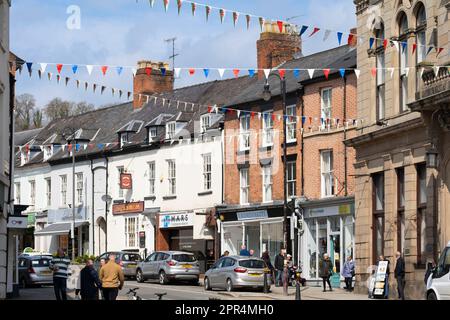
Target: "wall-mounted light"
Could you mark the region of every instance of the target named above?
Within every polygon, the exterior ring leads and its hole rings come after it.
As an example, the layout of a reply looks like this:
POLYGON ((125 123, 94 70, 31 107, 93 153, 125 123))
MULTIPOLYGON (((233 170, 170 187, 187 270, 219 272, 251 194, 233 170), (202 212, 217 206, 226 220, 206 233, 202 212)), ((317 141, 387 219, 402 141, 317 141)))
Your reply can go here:
POLYGON ((431 147, 431 148, 427 150, 426 154, 426 158, 427 168, 436 169, 438 168, 438 152, 434 146, 431 147))

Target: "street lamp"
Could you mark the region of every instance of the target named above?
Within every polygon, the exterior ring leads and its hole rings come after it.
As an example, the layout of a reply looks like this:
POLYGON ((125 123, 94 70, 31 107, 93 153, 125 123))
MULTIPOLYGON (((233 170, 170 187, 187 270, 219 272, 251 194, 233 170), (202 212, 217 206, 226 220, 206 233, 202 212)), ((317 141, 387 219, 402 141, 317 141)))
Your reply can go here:
POLYGON ((434 146, 431 147, 431 148, 427 150, 426 154, 426 158, 427 168, 436 169, 437 169, 438 165, 438 152, 434 146))
POLYGON ((72 159, 72 220, 71 231, 72 253, 72 260, 75 260, 75 222, 76 218, 75 191, 75 155, 76 149, 77 144, 82 143, 89 143, 90 141, 89 139, 85 139, 77 138, 75 136, 78 130, 68 129, 63 135, 64 139, 67 141, 68 145, 71 145, 72 159))

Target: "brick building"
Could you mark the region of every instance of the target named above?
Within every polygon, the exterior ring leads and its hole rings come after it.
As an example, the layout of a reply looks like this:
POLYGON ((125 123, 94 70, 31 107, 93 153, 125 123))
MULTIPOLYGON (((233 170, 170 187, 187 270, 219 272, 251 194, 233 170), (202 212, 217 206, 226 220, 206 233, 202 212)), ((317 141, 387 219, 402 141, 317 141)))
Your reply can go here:
MULTIPOLYGON (((355 171, 356 235, 357 288, 362 292, 367 292, 366 281, 370 273, 369 268, 376 263, 380 255, 384 255, 390 262, 392 271, 395 263, 395 252, 400 251, 404 256, 406 263, 406 296, 413 298, 423 298, 425 292, 424 281, 425 263, 435 259, 450 238, 449 209, 449 171, 449 82, 448 68, 432 68, 436 65, 449 65, 450 3, 446 1, 356 1, 358 36, 377 38, 372 48, 366 43, 358 46, 358 68, 364 70, 358 81, 358 117, 366 120, 358 129, 358 136, 349 140, 348 144, 356 149, 355 171), (370 69, 378 67, 376 76, 371 75, 370 69), (437 166, 432 161, 437 153, 439 161, 437 166), (444 53, 440 54, 436 48, 444 48, 444 53), (404 43, 396 50, 395 44, 404 43)), ((395 288, 393 276, 391 272, 391 292, 395 288)))
MULTIPOLYGON (((324 252, 332 253, 339 271, 345 257, 353 253, 353 181, 352 177, 354 154, 352 149, 345 146, 343 142, 356 134, 351 119, 356 119, 356 77, 352 71, 341 76, 339 68, 354 68, 356 64, 356 50, 348 46, 344 46, 307 56, 301 54, 300 38, 285 30, 281 34, 267 25, 258 42, 258 69, 265 69, 277 74, 280 70, 286 70, 287 104, 287 191, 289 200, 301 197, 305 221, 305 233, 297 233, 297 229, 288 231, 288 251, 292 253, 295 261, 302 261, 304 273, 308 279, 318 279, 318 262, 324 252), (316 68, 315 74, 311 78, 306 70, 316 68), (322 70, 327 68, 332 69, 327 79, 322 70), (301 70, 297 76, 293 72, 296 68, 301 70)), ((279 80, 271 75, 268 80, 272 96, 268 103, 262 99, 266 81, 264 73, 260 71, 257 81, 242 89, 225 107, 241 110, 240 112, 226 112, 225 123, 225 169, 224 204, 217 209, 221 222, 220 231, 222 251, 228 250, 231 254, 238 254, 243 243, 259 257, 265 250, 269 251, 272 261, 283 245, 284 200, 283 151, 283 111, 279 80)), ((288 210, 287 214, 289 221, 293 212, 288 210)))

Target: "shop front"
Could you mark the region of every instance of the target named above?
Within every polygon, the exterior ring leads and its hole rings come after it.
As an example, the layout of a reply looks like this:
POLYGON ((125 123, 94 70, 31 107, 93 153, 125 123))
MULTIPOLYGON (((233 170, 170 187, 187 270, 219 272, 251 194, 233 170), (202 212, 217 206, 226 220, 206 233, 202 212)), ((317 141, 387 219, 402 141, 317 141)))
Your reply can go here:
POLYGON ((302 268, 304 277, 309 280, 319 280, 319 262, 327 252, 335 267, 335 274, 331 280, 334 281, 334 285, 338 286, 341 279, 340 274, 346 259, 350 256, 354 257, 354 251, 355 247, 354 240, 354 197, 347 197, 345 198, 335 198, 326 200, 310 201, 302 204, 304 211, 304 232, 301 238, 300 250, 302 268))
POLYGON ((156 239, 156 250, 184 251, 193 253, 196 257, 200 264, 200 270, 203 274, 208 268, 215 256, 214 249, 214 232, 213 228, 207 225, 206 220, 207 214, 203 212, 185 211, 183 212, 169 213, 160 213, 158 216, 158 229, 156 239))
POLYGON ((221 248, 222 252, 228 251, 232 255, 239 255, 242 245, 246 246, 248 250, 254 250, 254 257, 261 257, 263 252, 268 251, 272 262, 273 262, 283 245, 283 211, 282 207, 258 207, 247 211, 240 209, 238 211, 231 209, 219 209, 220 225, 220 230, 221 248))

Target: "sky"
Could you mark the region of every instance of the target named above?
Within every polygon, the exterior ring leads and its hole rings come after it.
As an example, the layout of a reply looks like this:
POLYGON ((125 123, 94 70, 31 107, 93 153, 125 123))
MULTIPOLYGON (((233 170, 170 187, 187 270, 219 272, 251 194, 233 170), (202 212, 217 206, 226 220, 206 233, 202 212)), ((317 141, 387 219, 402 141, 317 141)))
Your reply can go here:
MULTIPOLYGON (((169 57, 172 53, 172 46, 163 40, 176 37, 176 67, 245 68, 256 68, 256 45, 260 32, 259 22, 253 17, 249 31, 246 27, 245 17, 241 16, 234 28, 231 12, 227 12, 222 25, 217 10, 212 11, 207 23, 204 8, 199 6, 194 18, 188 3, 183 4, 181 15, 177 13, 176 0, 170 0, 167 14, 164 9, 163 0, 156 0, 152 9, 148 0, 13 0, 11 10, 10 48, 13 52, 26 61, 35 63, 32 78, 25 70, 17 79, 16 94, 29 93, 35 96, 38 107, 42 107, 55 97, 77 102, 84 101, 100 106, 106 104, 126 102, 124 98, 113 97, 110 90, 101 95, 98 89, 95 93, 78 89, 72 80, 66 88, 63 81, 57 84, 55 78, 50 82, 45 76, 40 81, 37 75, 38 63, 52 63, 127 66, 135 66, 138 60, 170 61, 169 57), (67 21, 72 21, 73 11, 67 12, 73 4, 80 9, 79 28, 68 27, 67 21)), ((356 25, 355 8, 352 0, 200 0, 196 2, 233 11, 238 11, 276 20, 284 20, 296 16, 291 22, 300 26, 307 25, 311 26, 304 36, 302 51, 306 55, 338 46, 336 35, 323 42, 323 32, 312 38, 307 37, 314 26, 338 31, 347 32, 356 25)), ((126 68, 120 76, 113 70, 109 70, 105 77, 97 67, 90 76, 82 66, 75 76, 69 67, 64 67, 61 76, 124 90, 132 91, 132 71, 126 68)), ((217 75, 211 73, 207 80, 201 71, 192 76, 184 71, 175 82, 175 88, 218 79, 217 75)), ((57 73, 55 65, 49 65, 45 72, 57 73)), ((233 77, 229 72, 224 77, 233 77)))

